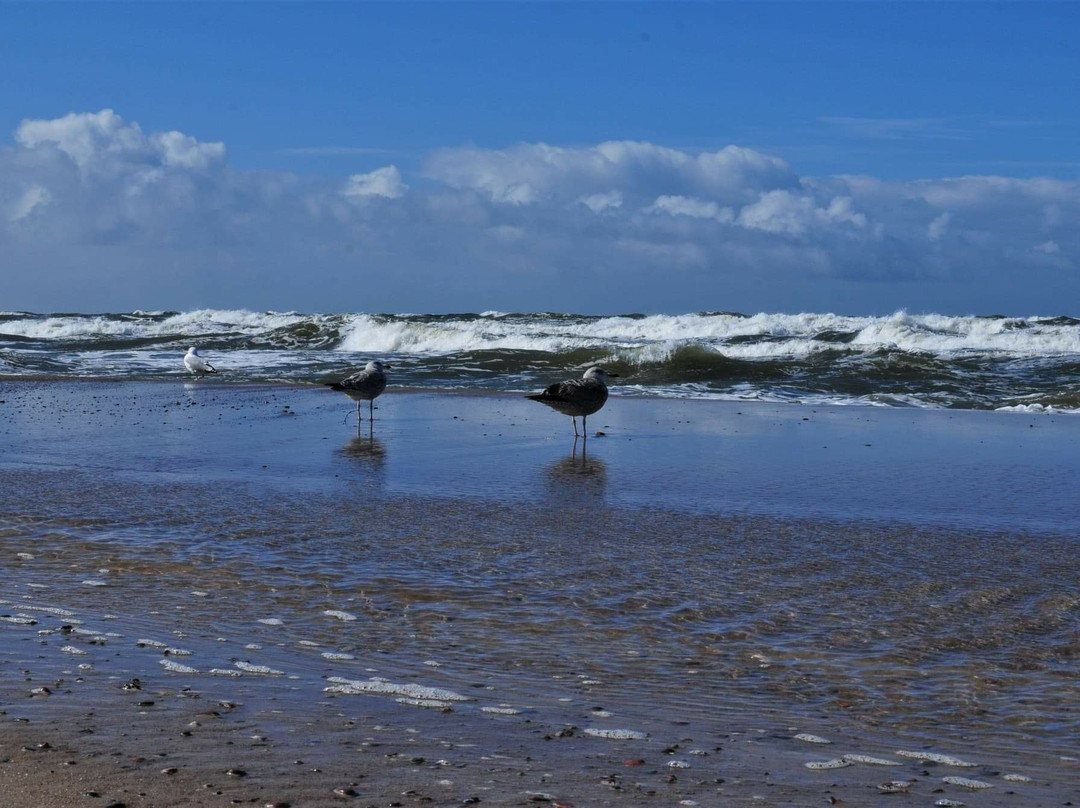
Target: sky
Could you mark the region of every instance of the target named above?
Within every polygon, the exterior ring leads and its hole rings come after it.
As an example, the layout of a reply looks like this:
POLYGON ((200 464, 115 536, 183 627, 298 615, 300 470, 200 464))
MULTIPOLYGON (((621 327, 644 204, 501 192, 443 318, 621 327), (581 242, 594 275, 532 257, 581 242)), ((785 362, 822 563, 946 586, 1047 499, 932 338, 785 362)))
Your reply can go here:
POLYGON ((220 308, 314 311, 538 311, 678 313, 703 310, 1053 314, 1080 312, 1080 3, 272 3, 0 3, 0 310, 65 311, 220 308))

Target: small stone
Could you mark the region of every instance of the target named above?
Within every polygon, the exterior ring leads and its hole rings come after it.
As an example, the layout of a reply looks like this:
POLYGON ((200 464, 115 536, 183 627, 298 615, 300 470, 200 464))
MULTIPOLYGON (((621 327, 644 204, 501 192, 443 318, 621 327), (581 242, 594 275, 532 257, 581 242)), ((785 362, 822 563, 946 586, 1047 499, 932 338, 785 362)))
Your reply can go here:
POLYGON ((247 771, 237 768, 231 768, 225 772, 227 775, 235 777, 243 777, 247 776, 247 771))
POLYGON ((178 772, 178 768, 174 767, 168 767, 161 770, 161 773, 167 775, 173 775, 178 772))

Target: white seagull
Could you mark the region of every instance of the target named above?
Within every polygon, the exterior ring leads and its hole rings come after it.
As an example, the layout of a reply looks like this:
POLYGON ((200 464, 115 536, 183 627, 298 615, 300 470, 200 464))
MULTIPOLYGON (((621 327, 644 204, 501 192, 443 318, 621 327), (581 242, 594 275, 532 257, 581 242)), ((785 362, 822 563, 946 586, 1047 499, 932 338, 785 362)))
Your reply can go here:
POLYGON ((373 420, 373 400, 385 390, 387 382, 385 370, 392 366, 376 360, 368 363, 364 369, 338 382, 327 384, 331 389, 344 392, 351 398, 357 402, 357 416, 360 420, 360 402, 365 400, 369 402, 369 419, 373 420))
POLYGON ((565 415, 573 417, 575 437, 579 436, 577 431, 576 417, 582 417, 583 422, 582 429, 585 437, 587 415, 595 413, 603 407, 608 397, 607 379, 619 375, 614 373, 608 373, 600 367, 590 367, 583 375, 582 379, 563 381, 549 386, 541 393, 526 397, 532 400, 538 401, 565 415))
POLYGON ((199 355, 196 347, 189 347, 183 361, 187 370, 198 377, 213 373, 217 373, 217 370, 207 361, 199 355))

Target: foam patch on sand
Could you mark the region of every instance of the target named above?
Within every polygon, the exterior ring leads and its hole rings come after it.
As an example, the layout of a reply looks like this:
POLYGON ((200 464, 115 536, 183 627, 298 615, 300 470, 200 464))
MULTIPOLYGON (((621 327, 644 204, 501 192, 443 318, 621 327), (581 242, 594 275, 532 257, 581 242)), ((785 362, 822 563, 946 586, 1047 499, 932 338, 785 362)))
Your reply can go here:
POLYGON ((488 706, 481 708, 481 712, 490 714, 505 715, 515 715, 520 714, 520 710, 510 707, 502 707, 488 706))
POLYGON ((20 604, 19 608, 23 610, 46 613, 63 617, 74 617, 76 612, 56 607, 40 606, 34 605, 20 604))
POLYGON ((953 776, 947 776, 942 778, 943 782, 972 790, 983 790, 993 788, 992 784, 982 781, 968 778, 953 776))
POLYGON ((825 761, 811 761, 804 764, 805 767, 812 770, 826 770, 844 768, 853 764, 845 758, 836 758, 825 761))
POLYGON ((279 626, 283 625, 283 621, 278 618, 264 618, 257 621, 262 624, 272 626, 279 626))
POLYGON ((410 683, 403 684, 395 683, 376 677, 366 681, 348 679, 340 677, 330 677, 328 681, 335 684, 324 689, 327 692, 336 692, 348 694, 376 693, 402 696, 415 699, 433 700, 449 702, 460 701, 468 701, 469 698, 448 689, 424 686, 410 683))
POLYGON ((895 755, 905 758, 917 760, 921 762, 929 762, 958 767, 975 767, 977 764, 969 762, 950 756, 938 753, 902 750, 898 750, 895 755))
POLYGON ((352 655, 347 653, 331 652, 324 652, 320 655, 325 659, 333 661, 342 661, 353 660, 356 658, 352 655))
POLYGON ((451 702, 434 699, 423 699, 404 697, 395 698, 396 703, 425 708, 440 709, 451 709, 451 702))
POLYGON ((859 763, 868 765, 891 766, 901 765, 896 761, 859 754, 845 754, 842 758, 852 763, 859 763))
POLYGON ((348 622, 357 620, 356 616, 350 613, 338 610, 325 610, 322 615, 333 617, 339 620, 348 622))
POLYGON ((276 670, 264 665, 257 665, 242 661, 234 662, 235 667, 244 672, 263 675, 284 675, 284 671, 276 670))
POLYGON ((162 659, 158 662, 165 670, 176 673, 191 674, 197 673, 200 671, 192 667, 175 661, 170 659, 162 659))
POLYGON ((808 743, 819 744, 829 744, 833 742, 820 736, 804 733, 800 733, 793 736, 794 739, 808 743))
POLYGON ((64 646, 59 649, 61 652, 73 655, 85 655, 88 653, 86 651, 73 646, 67 645, 69 646, 64 646))
POLYGON ((617 740, 643 740, 648 737, 646 733, 638 731, 621 729, 584 728, 583 734, 593 737, 617 740))

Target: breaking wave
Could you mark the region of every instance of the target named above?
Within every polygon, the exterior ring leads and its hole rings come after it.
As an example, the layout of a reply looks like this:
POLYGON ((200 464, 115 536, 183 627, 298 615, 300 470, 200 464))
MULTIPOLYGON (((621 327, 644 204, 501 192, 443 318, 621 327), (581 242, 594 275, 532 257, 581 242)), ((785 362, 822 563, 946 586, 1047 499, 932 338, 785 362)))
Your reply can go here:
POLYGON ((554 373, 570 373, 593 363, 607 363, 627 378, 623 390, 664 395, 905 406, 1002 408, 1028 412, 1080 409, 1075 390, 1080 389, 1080 320, 1070 317, 953 316, 899 312, 883 317, 856 317, 825 313, 792 314, 716 312, 676 315, 593 316, 557 313, 375 314, 315 314, 202 309, 188 312, 148 311, 104 314, 0 312, 0 372, 11 375, 154 376, 183 373, 176 354, 192 344, 219 355, 217 364, 236 379, 317 382, 372 356, 394 359, 398 384, 526 390, 547 382, 554 373))

